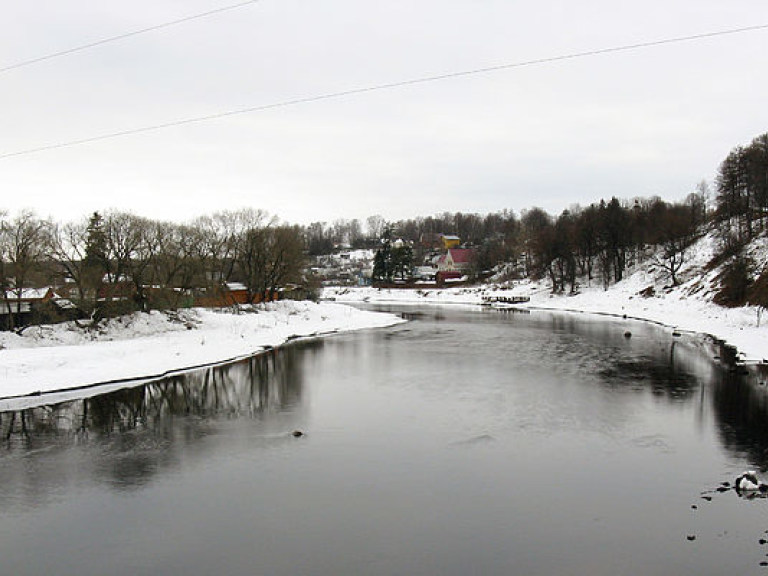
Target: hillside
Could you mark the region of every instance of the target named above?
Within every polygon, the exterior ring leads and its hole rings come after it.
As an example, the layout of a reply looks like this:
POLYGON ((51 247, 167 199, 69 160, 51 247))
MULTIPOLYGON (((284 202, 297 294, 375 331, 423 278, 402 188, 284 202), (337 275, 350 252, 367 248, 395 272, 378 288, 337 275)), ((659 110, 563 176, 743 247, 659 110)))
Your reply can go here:
MULTIPOLYGON (((604 289, 599 280, 587 281, 582 277, 578 293, 574 295, 553 295, 549 281, 518 281, 507 283, 490 283, 476 286, 438 290, 408 290, 365 288, 327 288, 322 297, 339 301, 400 302, 442 304, 481 304, 486 296, 530 296, 530 302, 520 306, 530 309, 544 309, 623 316, 657 322, 674 329, 712 335, 737 347, 748 362, 761 362, 768 357, 768 314, 762 315, 763 309, 751 306, 728 308, 715 304, 713 300, 719 289, 723 266, 709 267, 715 253, 716 241, 712 232, 703 236, 688 249, 685 262, 678 274, 679 286, 672 287, 667 276, 649 254, 629 269, 623 280, 604 289)), ((747 246, 746 252, 756 264, 755 268, 762 271, 768 263, 768 242, 764 234, 747 246)))

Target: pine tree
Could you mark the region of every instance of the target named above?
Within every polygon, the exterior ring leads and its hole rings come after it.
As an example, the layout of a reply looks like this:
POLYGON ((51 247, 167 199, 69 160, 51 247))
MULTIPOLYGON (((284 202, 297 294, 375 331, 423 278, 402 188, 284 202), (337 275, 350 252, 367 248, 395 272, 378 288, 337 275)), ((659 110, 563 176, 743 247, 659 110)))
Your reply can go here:
POLYGON ((93 303, 95 315, 99 316, 98 298, 104 275, 109 272, 109 263, 106 233, 104 229, 104 222, 102 216, 95 211, 89 219, 86 236, 85 256, 83 270, 83 285, 93 303))

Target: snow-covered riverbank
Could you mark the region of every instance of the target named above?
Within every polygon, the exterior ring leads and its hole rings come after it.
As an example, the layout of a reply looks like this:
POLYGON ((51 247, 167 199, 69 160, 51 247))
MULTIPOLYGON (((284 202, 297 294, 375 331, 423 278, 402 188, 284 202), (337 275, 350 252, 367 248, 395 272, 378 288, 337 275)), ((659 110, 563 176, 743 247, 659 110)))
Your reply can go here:
POLYGON ((758 309, 754 307, 725 308, 712 303, 712 284, 717 271, 705 272, 700 263, 706 260, 706 253, 693 258, 680 275, 686 280, 676 288, 665 288, 665 282, 647 268, 637 270, 624 280, 606 290, 596 281, 590 286, 582 286, 578 295, 553 295, 546 282, 522 282, 506 285, 489 285, 458 288, 413 290, 409 289, 331 288, 325 289, 322 297, 342 302, 453 304, 482 305, 484 297, 501 296, 528 296, 530 300, 519 308, 556 310, 585 313, 605 314, 651 321, 665 325, 672 329, 711 335, 737 347, 747 362, 761 362, 768 357, 768 313, 764 314, 758 326, 758 309))
POLYGON ((192 367, 215 364, 248 356, 298 337, 308 337, 361 329, 388 326, 402 321, 398 316, 363 311, 339 304, 284 301, 235 313, 200 309, 186 310, 170 315, 159 312, 138 314, 102 323, 98 330, 84 330, 71 323, 29 328, 21 335, 0 332, 0 399, 31 394, 91 386, 98 383, 130 379, 155 378, 163 374, 183 371, 192 367))

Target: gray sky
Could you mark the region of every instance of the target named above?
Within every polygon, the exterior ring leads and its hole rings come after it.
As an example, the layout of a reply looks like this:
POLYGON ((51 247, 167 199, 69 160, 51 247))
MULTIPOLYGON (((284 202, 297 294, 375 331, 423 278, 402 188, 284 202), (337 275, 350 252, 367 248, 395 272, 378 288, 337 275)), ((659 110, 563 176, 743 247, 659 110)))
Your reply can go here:
MULTIPOLYGON (((95 210, 116 208, 155 218, 180 221, 219 210, 253 206, 295 223, 382 215, 389 220, 448 211, 484 212, 540 206, 554 214, 574 203, 588 204, 603 198, 659 195, 667 200, 681 200, 702 179, 710 180, 730 149, 768 130, 768 29, 701 40, 506 70, 274 109, 0 160, 1 207, 12 212, 27 207, 60 220, 78 219, 95 210)), ((428 76, 768 23, 766 0, 520 0, 386 0, 262 0, 258 3, 0 74, 0 154, 228 111, 428 76)), ((126 3, 73 0, 38 0, 7 3, 0 25, 0 67, 231 4, 237 0, 136 0, 126 3)))

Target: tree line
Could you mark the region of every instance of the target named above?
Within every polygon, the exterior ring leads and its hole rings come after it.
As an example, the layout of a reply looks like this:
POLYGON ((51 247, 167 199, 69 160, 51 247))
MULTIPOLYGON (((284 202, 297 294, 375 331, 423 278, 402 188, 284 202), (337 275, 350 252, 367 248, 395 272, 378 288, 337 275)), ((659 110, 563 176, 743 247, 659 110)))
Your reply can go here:
POLYGON ((689 249, 700 236, 712 230, 718 239, 717 252, 709 266, 725 265, 716 301, 723 305, 768 304, 768 272, 750 259, 744 251, 750 242, 766 232, 768 217, 768 133, 757 137, 747 146, 736 146, 717 169, 714 198, 708 182, 702 181, 680 202, 667 202, 656 196, 628 201, 614 197, 584 207, 575 205, 555 216, 537 207, 521 211, 520 217, 508 210, 484 215, 457 212, 384 223, 398 237, 410 240, 415 249, 414 260, 419 263, 430 250, 419 240, 436 232, 457 234, 464 244, 475 248, 474 274, 481 276, 507 268, 511 277, 549 278, 553 292, 574 292, 580 282, 599 282, 606 287, 623 279, 628 269, 647 260, 674 286, 680 283, 678 274, 686 261, 689 249))
POLYGON ((510 210, 484 214, 454 212, 389 222, 377 214, 364 221, 340 219, 332 223, 316 222, 303 226, 284 224, 262 210, 246 209, 218 212, 183 224, 154 220, 119 211, 97 212, 77 222, 60 224, 25 210, 12 217, 0 212, 0 295, 14 329, 14 316, 21 312, 21 297, 25 289, 53 284, 69 287, 68 295, 85 314, 93 318, 139 310, 189 305, 191 293, 213 293, 229 282, 242 282, 250 299, 272 294, 285 284, 305 282, 307 256, 330 253, 339 245, 390 251, 375 263, 380 278, 402 277, 435 252, 431 240, 439 233, 454 234, 475 251, 474 273, 478 278, 493 273, 515 277, 548 278, 554 292, 574 292, 581 282, 600 282, 604 287, 622 280, 630 267, 649 259, 675 285, 691 244, 711 227, 717 233, 720 249, 714 263, 725 263, 720 303, 732 305, 768 300, 768 278, 743 251, 746 244, 765 232, 768 213, 768 133, 755 138, 748 146, 736 146, 719 166, 713 198, 704 180, 680 202, 667 202, 656 196, 623 201, 615 197, 585 206, 573 206, 554 216, 535 206, 518 214, 510 210))
POLYGON ((33 212, 26 210, 11 218, 4 214, 0 218, 0 293, 8 319, 6 328, 13 330, 22 311, 22 298, 27 288, 53 284, 66 289, 66 294, 84 314, 94 319, 121 314, 136 310, 147 311, 154 308, 173 308, 188 305, 195 294, 215 295, 227 282, 241 282, 245 287, 250 302, 258 296, 271 297, 284 284, 302 281, 305 258, 303 229, 298 226, 281 224, 261 210, 244 209, 237 211, 224 211, 183 224, 153 220, 122 211, 96 212, 80 221, 63 224, 37 217, 33 212))
POLYGON ((753 139, 749 146, 735 146, 720 165, 716 179, 717 193, 714 220, 720 247, 715 263, 723 264, 724 271, 721 278, 722 288, 715 299, 719 304, 736 306, 748 302, 768 308, 768 272, 749 256, 747 248, 754 239, 765 235, 768 216, 768 134, 763 134, 753 139))

